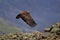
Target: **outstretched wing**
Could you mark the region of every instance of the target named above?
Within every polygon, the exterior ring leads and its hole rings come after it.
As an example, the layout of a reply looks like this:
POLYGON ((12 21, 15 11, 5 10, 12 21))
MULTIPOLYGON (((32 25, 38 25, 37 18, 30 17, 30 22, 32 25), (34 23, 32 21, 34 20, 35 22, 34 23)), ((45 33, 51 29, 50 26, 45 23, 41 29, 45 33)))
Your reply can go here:
POLYGON ((29 13, 30 12, 25 11, 21 13, 16 16, 16 19, 19 19, 20 18, 25 22, 32 27, 36 26, 36 23, 35 22, 29 13))

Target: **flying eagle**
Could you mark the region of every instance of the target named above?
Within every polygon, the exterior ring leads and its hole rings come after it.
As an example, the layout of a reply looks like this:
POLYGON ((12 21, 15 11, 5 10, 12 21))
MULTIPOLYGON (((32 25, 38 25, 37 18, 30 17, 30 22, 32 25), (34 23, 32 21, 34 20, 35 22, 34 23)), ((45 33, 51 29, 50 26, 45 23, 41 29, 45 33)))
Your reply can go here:
POLYGON ((32 17, 31 17, 29 12, 27 11, 23 11, 19 13, 16 17, 16 19, 19 19, 20 18, 25 22, 32 27, 36 26, 36 24, 32 17))

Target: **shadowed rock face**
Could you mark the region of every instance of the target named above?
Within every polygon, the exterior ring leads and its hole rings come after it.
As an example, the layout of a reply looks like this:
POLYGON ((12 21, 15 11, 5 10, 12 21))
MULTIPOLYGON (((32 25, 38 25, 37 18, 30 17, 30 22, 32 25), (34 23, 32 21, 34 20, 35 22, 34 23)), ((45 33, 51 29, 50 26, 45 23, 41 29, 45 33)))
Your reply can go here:
POLYGON ((22 18, 22 20, 26 22, 26 23, 32 27, 36 26, 36 24, 32 17, 30 16, 29 12, 25 11, 24 11, 20 13, 16 16, 16 19, 22 18))

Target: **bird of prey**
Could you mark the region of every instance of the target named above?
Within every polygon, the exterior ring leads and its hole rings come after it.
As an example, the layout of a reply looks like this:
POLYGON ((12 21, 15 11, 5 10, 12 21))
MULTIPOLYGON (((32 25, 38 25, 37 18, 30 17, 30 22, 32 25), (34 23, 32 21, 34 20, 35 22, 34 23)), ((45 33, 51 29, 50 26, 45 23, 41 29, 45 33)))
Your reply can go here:
POLYGON ((32 27, 36 26, 36 23, 33 19, 28 11, 23 11, 19 13, 16 17, 16 19, 19 19, 20 18, 25 22, 32 27))

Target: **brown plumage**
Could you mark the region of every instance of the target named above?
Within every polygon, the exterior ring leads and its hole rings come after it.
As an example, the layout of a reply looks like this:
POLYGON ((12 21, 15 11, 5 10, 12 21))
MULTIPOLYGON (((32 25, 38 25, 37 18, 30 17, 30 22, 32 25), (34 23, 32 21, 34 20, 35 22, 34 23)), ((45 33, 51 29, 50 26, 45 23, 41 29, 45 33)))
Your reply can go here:
POLYGON ((24 21, 29 25, 33 27, 37 25, 36 24, 32 17, 31 17, 29 12, 27 11, 23 11, 17 15, 16 18, 17 19, 22 18, 23 22, 24 21))

